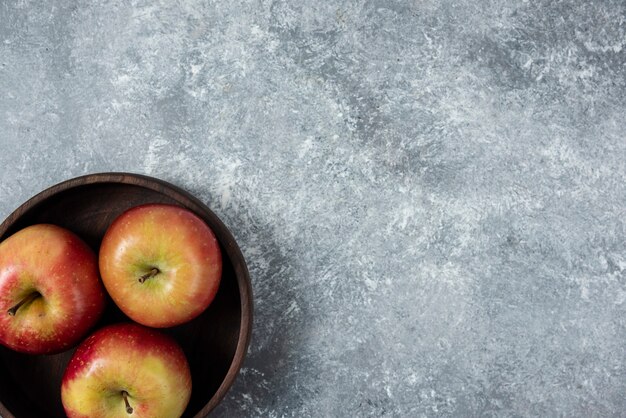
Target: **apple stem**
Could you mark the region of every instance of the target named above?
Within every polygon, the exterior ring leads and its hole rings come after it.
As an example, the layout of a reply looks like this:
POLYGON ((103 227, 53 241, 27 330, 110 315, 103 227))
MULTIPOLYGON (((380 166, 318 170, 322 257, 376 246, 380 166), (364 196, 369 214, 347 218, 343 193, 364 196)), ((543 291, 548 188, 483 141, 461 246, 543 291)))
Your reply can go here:
POLYGON ((24 305, 28 304, 36 299, 42 295, 38 292, 32 292, 24 298, 14 306, 9 309, 8 309, 7 313, 11 316, 15 316, 18 309, 24 305))
POLYGON ((147 279, 149 279, 153 277, 160 272, 158 268, 152 268, 149 273, 145 274, 138 279, 138 280, 140 283, 144 283, 147 279))
POLYGON ((126 408, 126 412, 129 414, 131 414, 133 413, 133 409, 130 405, 128 401, 128 394, 124 389, 121 393, 125 403, 126 408))

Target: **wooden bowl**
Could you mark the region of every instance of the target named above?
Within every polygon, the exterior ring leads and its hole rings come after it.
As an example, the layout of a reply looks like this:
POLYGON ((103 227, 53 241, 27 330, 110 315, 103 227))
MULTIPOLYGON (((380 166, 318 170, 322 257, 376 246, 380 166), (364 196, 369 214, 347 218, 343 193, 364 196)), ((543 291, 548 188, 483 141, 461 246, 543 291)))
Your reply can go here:
MULTIPOLYGON (((112 221, 125 210, 144 203, 169 203, 187 208, 199 215, 213 230, 221 246, 223 257, 223 274, 218 294, 208 309, 197 318, 186 324, 163 331, 173 336, 182 346, 190 365, 193 383, 192 396, 183 417, 206 417, 222 399, 233 383, 243 363, 250 337, 252 321, 252 296, 249 276, 244 259, 232 235, 216 215, 197 199, 179 188, 160 180, 140 175, 121 173, 102 173, 75 178, 56 185, 38 194, 23 204, 0 225, 0 241, 28 225, 39 223, 51 223, 67 228, 80 236, 97 252, 103 235, 112 221)), ((21 354, 0 346, 0 416, 7 418, 17 417, 21 418, 64 417, 60 394, 61 379, 66 366, 75 348, 56 355, 36 356, 21 354)), ((106 311, 96 328, 107 324, 129 320, 109 298, 106 311)))

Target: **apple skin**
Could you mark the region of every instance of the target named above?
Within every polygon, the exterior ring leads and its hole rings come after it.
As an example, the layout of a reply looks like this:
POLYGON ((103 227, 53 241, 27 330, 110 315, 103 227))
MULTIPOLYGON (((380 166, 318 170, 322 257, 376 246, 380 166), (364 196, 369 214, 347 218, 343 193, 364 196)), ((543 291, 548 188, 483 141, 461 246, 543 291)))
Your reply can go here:
POLYGON ((38 224, 24 228, 0 243, 0 343, 16 351, 32 354, 49 354, 61 352, 78 343, 101 316, 105 306, 105 293, 98 274, 97 259, 93 251, 77 236, 69 230, 50 224, 38 224), (8 311, 37 291, 41 296, 22 305, 11 316, 8 311))
POLYGON ((172 327, 189 321, 201 314, 212 302, 218 290, 222 272, 222 257, 217 239, 205 222, 189 210, 177 206, 161 204, 149 204, 131 208, 116 218, 107 230, 101 244, 99 255, 99 264, 103 282, 111 298, 124 313, 133 320, 144 325, 157 328, 172 327), (142 281, 142 276, 150 275, 151 271, 157 274, 142 281))
POLYGON ((61 392, 62 402, 68 418, 99 418, 112 417, 147 418, 176 418, 182 415, 190 399, 192 385, 190 369, 184 353, 176 341, 156 330, 132 323, 124 323, 107 326, 97 331, 86 339, 77 349, 69 363, 62 379, 61 392), (126 410, 126 405, 122 394, 124 390, 127 394, 128 406, 132 407, 132 413, 126 410))

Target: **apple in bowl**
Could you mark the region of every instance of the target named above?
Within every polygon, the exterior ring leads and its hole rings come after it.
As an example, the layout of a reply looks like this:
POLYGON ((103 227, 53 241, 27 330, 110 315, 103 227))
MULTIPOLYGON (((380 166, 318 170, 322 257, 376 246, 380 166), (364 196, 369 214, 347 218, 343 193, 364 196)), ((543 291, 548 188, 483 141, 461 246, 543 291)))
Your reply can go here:
POLYGON ((77 235, 66 229, 51 224, 37 224, 22 229, 0 243, 0 344, 17 351, 32 354, 50 354, 63 351, 78 343, 101 316, 105 306, 105 293, 98 274, 96 255, 77 235))
POLYGON ((67 367, 62 379, 61 396, 64 409, 69 418, 101 418, 126 416, 130 418, 177 418, 182 415, 190 399, 192 383, 189 365, 181 348, 173 339, 153 329, 130 323, 123 323, 107 326, 97 331, 85 340, 77 349, 67 367))
POLYGON ((201 314, 212 302, 218 290, 222 272, 222 257, 219 244, 213 232, 205 222, 191 211, 175 205, 157 204, 146 204, 129 209, 114 220, 104 235, 99 252, 99 264, 103 282, 109 294, 118 307, 131 319, 143 325, 158 328, 172 327, 189 321, 201 314))

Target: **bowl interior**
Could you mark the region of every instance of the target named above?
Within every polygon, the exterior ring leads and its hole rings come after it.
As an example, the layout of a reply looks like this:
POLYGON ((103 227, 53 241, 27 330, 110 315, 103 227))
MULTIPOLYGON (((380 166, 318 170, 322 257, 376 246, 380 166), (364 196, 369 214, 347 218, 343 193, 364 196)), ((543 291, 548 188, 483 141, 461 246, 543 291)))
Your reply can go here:
MULTIPOLYGON (((86 241, 97 254, 101 239, 110 223, 127 208, 146 203, 169 203, 187 207, 203 218, 215 233, 221 246, 223 257, 223 274, 218 293, 208 309, 192 322, 162 331, 176 338, 182 347, 190 364, 193 384, 192 397, 183 417, 202 417, 217 404, 228 388, 224 383, 227 376, 233 374, 233 363, 241 337, 247 340, 246 332, 241 332, 242 314, 247 315, 246 309, 242 309, 241 291, 242 279, 248 280, 244 262, 231 235, 217 217, 203 205, 179 189, 160 181, 139 176, 125 176, 111 179, 95 176, 76 182, 63 183, 42 193, 24 204, 0 226, 0 241, 22 228, 37 223, 52 223, 73 231, 86 241)), ((64 370, 75 348, 56 355, 36 356, 20 354, 0 346, 0 415, 11 414, 17 417, 64 417, 60 394, 60 385, 64 370)), ((105 313, 96 328, 107 324, 129 320, 109 298, 105 313)))

